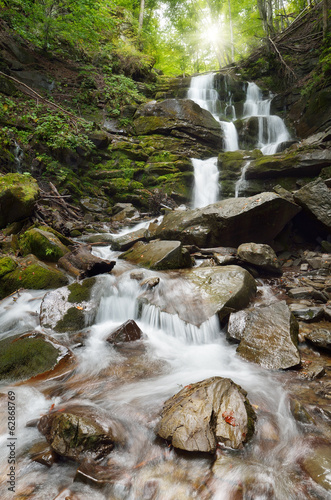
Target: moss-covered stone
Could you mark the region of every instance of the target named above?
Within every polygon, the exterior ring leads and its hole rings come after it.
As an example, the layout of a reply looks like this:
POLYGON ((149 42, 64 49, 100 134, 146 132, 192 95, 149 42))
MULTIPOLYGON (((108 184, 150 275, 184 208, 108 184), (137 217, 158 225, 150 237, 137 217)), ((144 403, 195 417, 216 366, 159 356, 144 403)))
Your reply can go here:
POLYGON ((37 261, 26 267, 18 266, 15 270, 4 275, 1 280, 0 285, 0 298, 3 298, 20 288, 33 289, 48 289, 57 288, 66 285, 68 281, 67 277, 61 272, 55 269, 50 268, 44 263, 37 261))
POLYGON ((39 195, 39 189, 36 180, 29 176, 15 173, 13 174, 7 174, 0 177, 0 228, 4 227, 9 223, 29 217, 32 213, 34 205, 39 195))
POLYGON ((70 293, 68 297, 68 302, 75 303, 80 303, 84 301, 88 301, 90 299, 91 295, 92 288, 96 282, 96 278, 88 278, 79 283, 75 282, 68 286, 70 293))
POLYGON ((75 332, 85 327, 85 319, 84 312, 76 307, 70 307, 67 311, 61 320, 58 321, 55 327, 55 331, 60 333, 71 332, 75 332))
POLYGON ((54 262, 58 261, 65 253, 69 252, 68 248, 62 243, 56 235, 50 232, 36 228, 34 228, 25 232, 20 240, 20 247, 24 255, 30 254, 31 253, 43 260, 54 262))
POLYGON ((5 275, 15 270, 17 266, 17 263, 12 258, 7 256, 0 259, 0 278, 1 278, 5 275))
POLYGON ((10 337, 0 341, 0 379, 13 380, 19 380, 26 379, 49 370, 55 366, 60 355, 60 350, 53 345, 44 335, 38 334, 28 335, 10 337))

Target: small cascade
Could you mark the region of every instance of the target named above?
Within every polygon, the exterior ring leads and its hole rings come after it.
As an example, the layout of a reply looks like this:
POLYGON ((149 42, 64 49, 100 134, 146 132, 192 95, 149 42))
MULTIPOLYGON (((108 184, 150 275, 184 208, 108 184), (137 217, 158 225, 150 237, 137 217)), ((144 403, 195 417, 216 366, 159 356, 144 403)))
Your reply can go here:
POLYGON ((240 196, 240 192, 244 190, 247 182, 245 176, 246 176, 246 172, 250 164, 250 161, 248 161, 244 166, 242 169, 240 178, 237 181, 235 185, 235 198, 239 197, 240 196))
POLYGON ((214 203, 218 200, 219 192, 219 187, 218 183, 219 175, 219 171, 217 165, 217 157, 213 157, 206 160, 192 159, 192 163, 194 168, 194 174, 195 182, 193 194, 193 208, 200 208, 210 204, 214 203))
POLYGON ((283 120, 276 115, 271 115, 270 112, 271 99, 263 99, 261 90, 255 83, 250 82, 247 89, 246 100, 244 104, 244 118, 254 117, 258 117, 259 132, 257 148, 260 148, 264 155, 276 154, 279 144, 290 139, 290 135, 283 120))
POLYGON ((233 122, 229 122, 221 121, 220 123, 222 127, 224 134, 224 151, 235 151, 239 149, 238 140, 238 136, 236 128, 233 122))
POLYGON ((195 102, 202 108, 209 111, 216 119, 217 110, 218 92, 214 88, 214 73, 207 74, 192 77, 187 97, 195 102))
POLYGON ((13 153, 14 158, 15 170, 18 173, 22 173, 22 164, 24 157, 24 153, 23 151, 17 142, 15 140, 14 144, 13 153))

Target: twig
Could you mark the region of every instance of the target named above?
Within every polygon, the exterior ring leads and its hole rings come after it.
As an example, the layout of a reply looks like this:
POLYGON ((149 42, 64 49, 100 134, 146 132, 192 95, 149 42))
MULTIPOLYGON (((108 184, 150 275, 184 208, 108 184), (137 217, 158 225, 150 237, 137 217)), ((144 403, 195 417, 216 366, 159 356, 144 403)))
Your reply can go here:
POLYGON ((283 64, 288 70, 289 72, 293 74, 295 80, 297 80, 297 77, 293 70, 290 68, 283 58, 276 45, 273 40, 269 37, 269 41, 271 42, 275 49, 280 59, 283 64))

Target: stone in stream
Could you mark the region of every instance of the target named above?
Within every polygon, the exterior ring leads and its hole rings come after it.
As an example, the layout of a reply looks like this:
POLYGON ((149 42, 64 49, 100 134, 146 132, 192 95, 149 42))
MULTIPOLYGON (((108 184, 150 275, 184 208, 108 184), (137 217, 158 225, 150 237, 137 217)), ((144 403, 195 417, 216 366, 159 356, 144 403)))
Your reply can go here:
POLYGON ((81 245, 69 253, 68 253, 59 259, 58 265, 74 277, 81 279, 95 276, 99 274, 108 273, 112 270, 115 265, 115 261, 111 261, 105 260, 93 255, 88 247, 81 245))
POLYGON ((316 326, 310 331, 306 334, 304 335, 306 340, 310 343, 315 347, 325 349, 329 351, 331 350, 331 329, 329 328, 320 328, 316 326))
POLYGON ((36 376, 45 375, 55 369, 64 364, 69 363, 72 358, 72 353, 65 347, 61 345, 54 339, 38 332, 32 332, 19 336, 8 337, 0 341, 0 380, 26 380, 36 376))
POLYGON ((289 307, 292 313, 298 320, 303 321, 308 323, 313 322, 317 322, 321 320, 324 316, 324 306, 317 306, 313 305, 310 301, 303 301, 301 302, 297 302, 289 304, 289 307))
POLYGON ((237 257, 243 261, 255 266, 262 271, 269 272, 275 274, 282 274, 281 265, 274 251, 270 246, 265 244, 251 243, 244 243, 238 247, 237 253, 237 257))
POLYGON ((179 241, 166 241, 155 240, 149 243, 138 242, 126 252, 120 255, 119 258, 150 269, 160 270, 184 268, 192 266, 191 258, 189 253, 182 245, 179 241))
POLYGON ((64 287, 48 292, 44 297, 41 305, 40 316, 41 325, 45 328, 51 328, 57 332, 76 332, 83 329, 88 326, 92 325, 96 317, 100 301, 102 283, 97 281, 97 278, 88 278, 79 283, 76 282, 66 287, 64 287))
POLYGON ((165 402, 160 421, 156 429, 157 434, 168 441, 176 448, 188 451, 213 453, 219 445, 235 449, 241 448, 252 436, 254 432, 255 413, 247 398, 244 390, 229 379, 220 377, 214 377, 185 387, 181 391, 165 402))
POLYGON ((248 361, 260 364, 262 366, 269 369, 285 369, 297 366, 300 362, 300 354, 297 347, 298 339, 298 324, 284 300, 265 306, 250 308, 230 315, 228 327, 228 335, 231 339, 240 340, 237 352, 240 356, 248 361))
POLYGON ((298 205, 294 204, 275 193, 266 192, 247 198, 232 198, 220 201, 203 208, 183 211, 173 211, 167 214, 156 230, 155 237, 168 240, 178 240, 187 245, 196 245, 203 248, 222 246, 237 247, 244 242, 270 243, 281 231, 284 227, 301 209, 298 205))
POLYGON ((39 196, 39 188, 36 180, 31 176, 24 175, 17 173, 5 174, 7 175, 0 176, 0 228, 4 228, 7 224, 24 219, 32 215, 35 203, 39 196))
POLYGON ((111 249, 118 251, 125 251, 132 247, 136 243, 140 241, 146 241, 146 234, 147 228, 142 228, 132 232, 116 237, 112 237, 111 244, 111 249))
POLYGON ((139 327, 134 320, 129 320, 116 329, 107 337, 106 341, 110 343, 115 344, 126 342, 132 342, 141 339, 143 335, 143 333, 139 327))
POLYGON ((312 479, 326 490, 325 494, 325 498, 329 498, 329 493, 326 492, 331 492, 331 479, 330 475, 331 463, 331 449, 329 444, 323 444, 310 451, 305 457, 303 463, 303 467, 305 471, 309 474, 312 479))
POLYGON ((106 455, 113 449, 116 444, 121 445, 125 445, 126 439, 126 433, 122 424, 118 421, 111 418, 100 410, 92 406, 72 405, 51 412, 42 416, 39 421, 38 426, 38 430, 43 434, 53 450, 61 456, 79 461, 86 458, 98 459, 106 455))

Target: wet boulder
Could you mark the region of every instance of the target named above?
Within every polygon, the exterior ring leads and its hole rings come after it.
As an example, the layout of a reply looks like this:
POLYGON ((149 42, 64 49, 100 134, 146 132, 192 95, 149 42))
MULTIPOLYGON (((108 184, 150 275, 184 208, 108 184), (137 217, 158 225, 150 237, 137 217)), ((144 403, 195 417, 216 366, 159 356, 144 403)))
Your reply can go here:
POLYGON ((289 305, 289 307, 292 313, 298 320, 309 323, 312 322, 317 322, 324 318, 324 310, 323 306, 315 305, 309 301, 304 300, 300 302, 294 302, 289 305))
POLYGON ((229 378, 214 377, 187 386, 165 402, 160 421, 156 429, 157 434, 168 441, 176 448, 188 451, 199 452, 214 452, 219 444, 235 449, 241 448, 252 436, 254 432, 255 413, 246 396, 246 392, 239 386, 233 383, 229 378))
MULTIPOLYGON (((15 269, 11 258, 11 264, 12 270, 3 275, 0 282, 0 299, 3 298, 17 290, 22 288, 29 289, 49 289, 61 287, 68 283, 68 278, 60 271, 51 267, 40 261, 33 255, 29 255, 23 259, 17 259, 15 269)), ((9 267, 6 267, 6 271, 8 271, 9 267)))
POLYGON ((76 249, 60 258, 58 262, 58 265, 74 277, 81 279, 95 276, 99 274, 108 273, 112 270, 115 265, 115 261, 110 261, 102 259, 92 254, 89 247, 81 245, 79 245, 76 249))
POLYGON ((56 340, 49 337, 38 332, 33 332, 19 336, 9 337, 0 341, 0 380, 26 380, 41 374, 45 374, 59 367, 60 363, 64 363, 69 362, 72 357, 71 352, 65 347, 59 344, 56 340))
POLYGON ((240 356, 248 361, 256 363, 268 369, 285 369, 297 366, 300 362, 300 356, 297 345, 298 341, 298 324, 284 300, 265 306, 250 308, 230 315, 228 327, 228 337, 232 339, 240 341, 237 352, 240 356))
POLYGON ((207 145, 219 150, 223 148, 222 130, 218 121, 214 118, 210 112, 202 108, 190 99, 168 99, 163 101, 151 101, 141 106, 137 111, 134 117, 134 125, 137 135, 156 134, 172 135, 176 137, 181 137, 190 138, 192 141, 207 145))
POLYGON ((134 244, 140 241, 146 241, 146 228, 142 228, 135 231, 125 234, 121 236, 113 236, 111 243, 111 249, 119 251, 125 251, 132 247, 134 244))
POLYGON ((191 258, 189 253, 182 245, 180 241, 174 241, 154 240, 149 243, 145 243, 140 241, 136 243, 126 252, 120 255, 119 258, 122 259, 127 260, 137 265, 151 269, 162 270, 183 268, 192 266, 191 258))
POLYGON ((19 242, 20 248, 24 255, 30 254, 30 253, 42 260, 56 262, 70 250, 61 242, 57 236, 50 232, 37 228, 33 228, 24 233, 19 242))
POLYGON ((50 328, 59 333, 68 332, 76 332, 83 329, 88 326, 92 325, 96 317, 101 297, 101 288, 96 278, 88 278, 80 282, 76 282, 66 287, 62 287, 46 294, 43 299, 40 312, 40 319, 41 325, 45 328, 50 328))
POLYGON ((325 349, 329 351, 331 350, 331 329, 329 328, 324 328, 316 327, 312 329, 305 335, 305 339, 315 347, 325 349))
POLYGON ((156 230, 156 237, 169 240, 178 240, 187 245, 196 245, 200 247, 236 247, 248 241, 258 243, 270 243, 280 232, 289 221, 301 210, 298 206, 275 193, 266 192, 247 198, 232 198, 220 201, 203 208, 183 211, 174 211, 167 214, 156 230))
POLYGON ((92 406, 84 406, 75 405, 64 408, 59 411, 54 411, 41 417, 38 424, 38 430, 43 434, 53 450, 59 455, 68 458, 79 461, 85 458, 99 459, 106 455, 113 449, 116 444, 124 445, 126 440, 124 428, 118 421, 111 419, 106 415, 92 406))
POLYGON ((35 203, 39 196, 39 188, 36 180, 29 176, 13 173, 15 174, 7 174, 0 177, 0 228, 4 228, 8 224, 28 217, 32 215, 35 203))
POLYGON ((116 344, 126 342, 131 342, 142 339, 143 333, 139 327, 134 320, 129 320, 123 324, 112 332, 107 338, 106 341, 112 344, 116 344))
POLYGON ((303 214, 306 216, 304 221, 308 226, 308 230, 312 227, 318 232, 323 235, 329 235, 331 231, 331 197, 330 190, 321 178, 320 178, 306 185, 294 193, 294 201, 303 208, 303 214))
POLYGON ((252 265, 260 270, 268 273, 277 274, 281 274, 281 264, 278 259, 274 251, 270 246, 265 244, 251 243, 244 243, 238 247, 237 253, 237 257, 244 262, 252 265))

